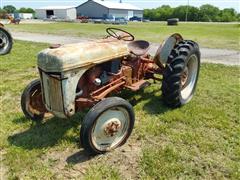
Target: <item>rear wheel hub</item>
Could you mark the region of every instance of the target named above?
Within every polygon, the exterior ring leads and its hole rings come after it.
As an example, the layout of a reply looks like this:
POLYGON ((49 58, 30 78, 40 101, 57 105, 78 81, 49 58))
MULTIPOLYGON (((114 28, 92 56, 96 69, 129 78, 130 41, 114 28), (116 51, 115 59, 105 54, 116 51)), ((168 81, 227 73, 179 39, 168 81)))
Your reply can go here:
POLYGON ((188 67, 186 67, 183 72, 181 78, 181 83, 182 87, 184 87, 187 81, 189 73, 188 67))

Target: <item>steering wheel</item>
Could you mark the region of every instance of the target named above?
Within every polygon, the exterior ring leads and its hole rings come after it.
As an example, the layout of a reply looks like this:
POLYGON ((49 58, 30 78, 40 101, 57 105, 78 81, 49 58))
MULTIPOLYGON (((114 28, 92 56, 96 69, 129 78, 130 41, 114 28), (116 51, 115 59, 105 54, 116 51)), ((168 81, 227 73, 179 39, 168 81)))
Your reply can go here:
POLYGON ((116 28, 107 28, 106 31, 110 36, 119 40, 129 41, 133 41, 135 38, 133 35, 126 31, 116 28))

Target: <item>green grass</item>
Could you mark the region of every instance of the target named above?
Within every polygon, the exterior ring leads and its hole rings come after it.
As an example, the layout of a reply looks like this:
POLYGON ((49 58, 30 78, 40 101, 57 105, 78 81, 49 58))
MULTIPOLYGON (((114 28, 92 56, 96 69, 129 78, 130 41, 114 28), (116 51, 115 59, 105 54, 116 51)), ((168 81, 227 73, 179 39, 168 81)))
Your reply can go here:
POLYGON ((151 42, 161 43, 165 38, 174 33, 178 33, 182 34, 185 39, 190 39, 198 42, 201 46, 205 47, 216 48, 229 49, 233 49, 240 50, 240 38, 240 24, 202 23, 182 23, 178 26, 167 26, 166 23, 160 22, 152 22, 150 23, 130 23, 127 25, 113 25, 95 24, 87 23, 89 24, 71 23, 64 23, 42 24, 21 24, 17 26, 13 25, 7 25, 13 31, 18 31, 40 33, 52 34, 56 34, 70 36, 77 36, 86 38, 99 38, 105 35, 105 29, 110 26, 121 28, 130 32, 134 34, 137 39, 142 39, 147 40, 151 42))
POLYGON ((38 77, 36 66, 36 53, 49 45, 17 41, 11 54, 0 57, 0 73, 1 81, 0 88, 1 104, 0 115, 1 119, 0 134, 0 145, 1 157, 0 162, 1 170, 0 176, 4 174, 3 179, 88 179, 168 179, 226 179, 240 179, 240 114, 239 110, 240 96, 240 69, 235 66, 229 67, 221 65, 203 64, 201 70, 197 91, 192 101, 184 107, 172 110, 163 105, 161 98, 160 84, 155 84, 139 93, 124 92, 120 95, 124 98, 129 99, 133 96, 139 101, 134 107, 136 115, 136 121, 133 133, 127 144, 111 153, 95 157, 87 157, 78 146, 80 123, 85 113, 78 114, 69 120, 54 118, 48 120, 41 124, 33 123, 25 118, 20 108, 20 95, 26 85, 32 80, 38 77))

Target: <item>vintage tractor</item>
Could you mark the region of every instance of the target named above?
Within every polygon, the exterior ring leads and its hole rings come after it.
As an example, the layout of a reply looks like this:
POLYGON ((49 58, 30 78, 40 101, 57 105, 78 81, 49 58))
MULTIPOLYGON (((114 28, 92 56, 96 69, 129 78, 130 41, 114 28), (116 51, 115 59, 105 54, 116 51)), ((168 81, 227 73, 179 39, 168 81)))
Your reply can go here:
POLYGON ((11 34, 5 29, 3 24, 0 23, 0 55, 4 55, 10 53, 11 49, 12 49, 13 41, 11 34))
POLYGON ((7 15, 7 19, 9 19, 9 24, 13 24, 18 25, 20 24, 21 20, 20 18, 14 18, 13 16, 7 15))
POLYGON ((135 40, 133 35, 125 31, 114 28, 107 28, 108 35, 105 39, 81 43, 65 45, 54 45, 38 54, 38 68, 40 76, 40 80, 35 80, 28 85, 22 94, 21 103, 22 109, 26 117, 35 121, 39 121, 46 117, 53 115, 62 118, 68 118, 86 108, 91 108, 83 120, 80 133, 80 138, 81 144, 86 151, 92 154, 103 153, 114 149, 124 144, 130 135, 134 125, 135 117, 133 108, 129 102, 119 97, 110 97, 118 93, 124 89, 128 89, 132 91, 137 91, 150 85, 149 79, 156 81, 162 81, 161 91, 164 102, 169 106, 173 108, 179 107, 187 103, 192 99, 197 83, 200 65, 200 55, 198 43, 188 40, 183 40, 180 34, 174 34, 168 38, 159 48, 154 58, 148 54, 150 43, 143 40, 135 40))

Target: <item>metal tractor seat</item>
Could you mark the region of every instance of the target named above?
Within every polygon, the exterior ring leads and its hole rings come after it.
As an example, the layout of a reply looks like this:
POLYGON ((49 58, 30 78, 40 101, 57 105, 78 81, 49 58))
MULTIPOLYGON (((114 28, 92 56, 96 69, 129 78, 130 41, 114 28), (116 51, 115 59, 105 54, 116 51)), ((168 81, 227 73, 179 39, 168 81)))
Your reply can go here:
POLYGON ((142 40, 135 40, 137 41, 133 41, 128 44, 128 48, 130 52, 137 56, 141 56, 147 53, 150 47, 150 43, 146 41, 142 40))

